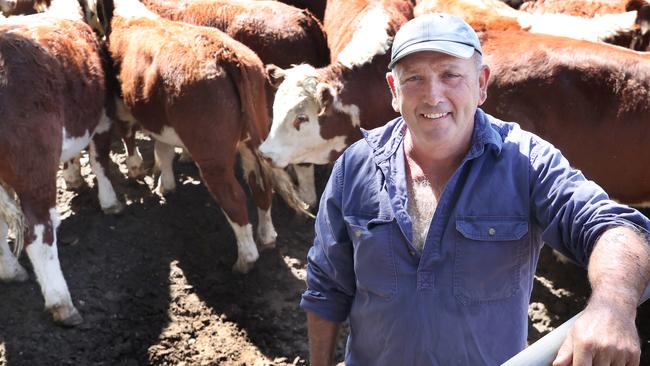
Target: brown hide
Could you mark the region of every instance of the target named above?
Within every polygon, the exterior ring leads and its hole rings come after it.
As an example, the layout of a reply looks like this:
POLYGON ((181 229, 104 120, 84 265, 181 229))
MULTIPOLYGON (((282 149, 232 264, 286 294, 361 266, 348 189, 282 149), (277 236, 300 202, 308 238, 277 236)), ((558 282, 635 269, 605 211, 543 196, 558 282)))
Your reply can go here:
MULTIPOLYGON (((392 27, 401 25, 401 18, 411 19, 413 16, 413 4, 405 0, 328 0, 324 18, 323 26, 326 34, 332 62, 336 60, 338 56, 351 40, 360 20, 364 16, 366 11, 373 5, 381 6, 386 9, 391 13, 392 27)), ((397 31, 391 28, 389 34, 392 36, 397 31)))
POLYGON ((285 4, 272 1, 242 1, 234 2, 223 0, 193 0, 187 3, 165 0, 144 0, 144 5, 166 18, 198 25, 214 27, 221 30, 251 48, 267 64, 271 63, 286 68, 294 64, 307 63, 317 67, 326 66, 329 62, 329 52, 321 24, 312 14, 285 4))
POLYGON ((266 113, 267 103, 264 91, 266 78, 263 66, 259 58, 250 49, 215 28, 187 26, 187 24, 160 19, 155 20, 142 18, 127 19, 116 16, 112 19, 109 49, 116 64, 124 102, 144 128, 154 133, 160 133, 165 126, 173 128, 200 167, 202 175, 208 186, 232 221, 244 226, 248 222, 245 205, 240 205, 246 198, 239 187, 230 192, 222 192, 224 187, 216 183, 228 180, 228 190, 235 185, 233 170, 238 142, 250 135, 249 145, 256 147, 266 136, 270 124, 266 113))
POLYGON ((531 13, 562 13, 576 16, 589 17, 605 14, 621 13, 626 11, 626 4, 628 0, 536 0, 524 2, 519 9, 531 13))
POLYGON ((616 47, 565 38, 531 34, 523 32, 487 32, 481 36, 486 59, 492 70, 485 110, 500 118, 520 123, 523 128, 531 131, 550 141, 566 155, 572 165, 582 170, 588 178, 597 181, 612 197, 628 203, 637 203, 650 200, 650 172, 644 165, 650 158, 650 129, 647 124, 650 111, 650 56, 616 47))
POLYGON ((49 209, 55 206, 56 192, 55 177, 61 154, 62 130, 65 126, 69 137, 81 137, 87 132, 92 134, 99 120, 104 101, 104 77, 95 36, 88 26, 82 23, 48 18, 40 14, 29 17, 42 21, 22 24, 0 24, 0 179, 13 188, 20 197, 28 222, 49 222, 49 209))
POLYGON ((497 30, 501 31, 510 30, 520 30, 522 29, 515 18, 499 15, 489 9, 484 9, 464 1, 450 0, 437 0, 432 3, 426 0, 422 0, 416 7, 414 13, 418 15, 434 12, 443 12, 459 16, 472 26, 472 28, 478 32, 489 30, 497 30))
POLYGON ((326 5, 327 0, 278 0, 284 3, 301 9, 307 9, 313 14, 321 21, 323 22, 326 5))
MULTIPOLYGON (((353 104, 359 107, 361 128, 369 129, 380 126, 398 115, 392 108, 390 91, 385 80, 385 76, 390 57, 390 49, 385 54, 374 56, 371 61, 361 66, 356 66, 350 69, 338 63, 334 63, 326 68, 318 69, 319 80, 332 85, 337 92, 341 102, 345 105, 353 104)), ((390 15, 388 33, 391 38, 400 26, 412 17, 412 5, 405 1, 381 1, 377 2, 365 1, 329 0, 326 12, 326 28, 332 29, 336 28, 332 23, 347 27, 347 33, 343 32, 334 33, 342 39, 328 36, 328 40, 338 45, 332 55, 338 54, 352 38, 353 31, 358 27, 358 23, 363 17, 369 6, 379 3, 390 15), (334 14, 338 9, 341 14, 334 14), (358 7, 358 13, 353 13, 358 7)), ((337 136, 347 136, 346 142, 350 144, 362 137, 357 127, 353 126, 349 116, 330 107, 325 114, 319 117, 322 138, 328 139, 337 136)))

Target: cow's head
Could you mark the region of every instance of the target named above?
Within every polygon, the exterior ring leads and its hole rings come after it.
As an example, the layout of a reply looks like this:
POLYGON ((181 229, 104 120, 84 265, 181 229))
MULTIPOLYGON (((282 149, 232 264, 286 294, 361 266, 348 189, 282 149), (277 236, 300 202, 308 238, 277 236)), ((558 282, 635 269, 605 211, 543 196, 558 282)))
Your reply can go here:
POLYGON ((268 137, 260 146, 260 151, 267 157, 271 158, 276 166, 283 167, 289 164, 304 163, 325 164, 331 161, 332 151, 342 151, 346 146, 346 136, 338 136, 327 139, 323 138, 322 123, 321 119, 332 113, 333 104, 337 103, 337 95, 333 86, 319 79, 319 75, 316 69, 309 65, 304 64, 285 70, 274 67, 267 67, 267 71, 272 82, 278 86, 273 105, 273 123, 268 137))

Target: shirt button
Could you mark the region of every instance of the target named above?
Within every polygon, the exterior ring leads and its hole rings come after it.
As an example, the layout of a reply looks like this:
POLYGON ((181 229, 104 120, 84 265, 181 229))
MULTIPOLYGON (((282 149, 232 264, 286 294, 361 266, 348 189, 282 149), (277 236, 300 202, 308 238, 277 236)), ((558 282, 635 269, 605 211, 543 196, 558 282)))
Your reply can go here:
POLYGON ((411 250, 409 250, 409 254, 412 256, 416 255, 415 254, 415 251, 411 250))
POLYGON ((490 228, 488 229, 488 233, 490 236, 494 236, 496 233, 496 232, 495 228, 490 228))
POLYGON ((355 232, 354 233, 357 238, 359 238, 360 237, 362 233, 361 230, 355 230, 355 232))

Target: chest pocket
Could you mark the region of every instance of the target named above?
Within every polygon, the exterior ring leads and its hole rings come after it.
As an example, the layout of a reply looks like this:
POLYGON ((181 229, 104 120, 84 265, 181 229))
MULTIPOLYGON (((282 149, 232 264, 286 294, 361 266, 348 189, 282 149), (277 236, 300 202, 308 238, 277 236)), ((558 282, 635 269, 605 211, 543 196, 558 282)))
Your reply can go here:
POLYGON ((528 223, 525 217, 495 217, 459 216, 456 220, 456 236, 454 266, 454 295, 463 304, 485 301, 493 301, 511 297, 519 290, 522 268, 529 245, 528 234, 528 223))
POLYGON ((393 247, 395 225, 392 218, 385 218, 363 219, 356 217, 345 217, 349 236, 353 244, 354 256, 354 267, 356 278, 357 290, 366 292, 377 296, 385 300, 390 300, 395 294, 397 290, 397 275, 393 247))

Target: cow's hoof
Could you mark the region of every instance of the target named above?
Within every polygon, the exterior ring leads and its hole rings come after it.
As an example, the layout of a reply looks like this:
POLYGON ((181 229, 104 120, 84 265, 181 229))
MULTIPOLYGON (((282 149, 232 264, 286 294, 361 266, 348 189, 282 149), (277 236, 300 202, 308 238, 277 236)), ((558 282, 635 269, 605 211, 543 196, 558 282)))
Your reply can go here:
POLYGON ((54 322, 59 325, 66 327, 73 327, 78 325, 83 322, 83 318, 74 306, 67 307, 65 306, 59 306, 51 309, 51 312, 53 316, 54 322))
POLYGON ((0 273, 0 281, 5 282, 26 282, 29 278, 28 272, 19 264, 17 263, 12 272, 8 274, 0 273))
POLYGON ((119 214, 123 211, 125 206, 122 202, 118 201, 117 203, 113 205, 106 208, 102 208, 103 213, 107 215, 115 215, 119 214))

